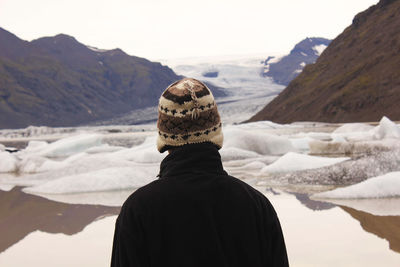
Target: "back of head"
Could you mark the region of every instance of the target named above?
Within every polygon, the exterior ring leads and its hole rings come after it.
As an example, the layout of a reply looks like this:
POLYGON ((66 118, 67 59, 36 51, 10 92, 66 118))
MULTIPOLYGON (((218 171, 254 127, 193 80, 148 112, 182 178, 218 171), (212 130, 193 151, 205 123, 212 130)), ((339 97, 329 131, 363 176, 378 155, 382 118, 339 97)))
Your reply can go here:
POLYGON ((157 148, 161 153, 167 150, 189 144, 208 142, 215 144, 218 148, 222 147, 223 141, 222 126, 220 116, 212 93, 208 87, 196 79, 189 78, 185 78, 177 81, 166 88, 160 98, 158 109, 159 114, 157 125, 159 131, 158 133, 157 148))

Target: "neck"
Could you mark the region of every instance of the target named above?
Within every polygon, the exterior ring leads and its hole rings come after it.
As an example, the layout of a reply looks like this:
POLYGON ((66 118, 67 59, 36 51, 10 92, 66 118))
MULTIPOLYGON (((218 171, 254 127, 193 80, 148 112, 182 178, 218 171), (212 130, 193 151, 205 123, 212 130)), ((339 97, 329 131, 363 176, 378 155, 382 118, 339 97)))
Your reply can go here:
POLYGON ((198 144, 190 144, 179 147, 172 149, 166 157, 161 163, 160 168, 160 178, 165 178, 171 176, 177 176, 190 173, 216 173, 227 174, 223 169, 220 155, 216 146, 210 143, 200 143, 198 144))

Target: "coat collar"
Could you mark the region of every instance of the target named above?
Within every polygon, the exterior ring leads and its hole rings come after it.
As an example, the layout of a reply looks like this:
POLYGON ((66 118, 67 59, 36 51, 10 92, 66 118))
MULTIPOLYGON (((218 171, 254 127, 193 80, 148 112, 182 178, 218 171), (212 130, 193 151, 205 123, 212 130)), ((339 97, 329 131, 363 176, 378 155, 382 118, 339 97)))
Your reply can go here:
POLYGON ((161 163, 159 177, 163 178, 185 174, 221 174, 225 175, 227 174, 223 169, 221 158, 217 148, 214 144, 206 142, 207 143, 189 144, 175 148, 167 155, 161 163))

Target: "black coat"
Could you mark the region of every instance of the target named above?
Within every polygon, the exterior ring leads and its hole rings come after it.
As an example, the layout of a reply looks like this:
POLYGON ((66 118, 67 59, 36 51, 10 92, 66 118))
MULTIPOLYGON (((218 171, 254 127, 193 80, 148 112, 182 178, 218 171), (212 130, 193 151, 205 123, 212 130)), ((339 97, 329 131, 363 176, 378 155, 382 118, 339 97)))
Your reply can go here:
POLYGON ((223 170, 220 155, 216 147, 209 143, 204 143, 184 146, 173 150, 161 163, 160 178, 134 192, 125 202, 116 223, 111 267, 151 266, 156 267, 166 266, 177 267, 229 267, 288 266, 288 262, 285 245, 279 221, 272 205, 264 195, 240 180, 230 176, 223 170))

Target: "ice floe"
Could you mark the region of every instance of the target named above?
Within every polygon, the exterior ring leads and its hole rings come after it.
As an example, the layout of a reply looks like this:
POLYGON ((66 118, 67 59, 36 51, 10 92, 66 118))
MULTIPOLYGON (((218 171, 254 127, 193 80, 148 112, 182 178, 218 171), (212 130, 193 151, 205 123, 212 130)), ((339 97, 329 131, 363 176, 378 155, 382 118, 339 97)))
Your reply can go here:
POLYGON ((374 129, 372 130, 373 132, 373 138, 376 139, 381 140, 387 138, 396 138, 396 139, 400 138, 400 127, 386 117, 383 117, 380 122, 378 126, 374 129))
POLYGON ((140 187, 150 182, 156 178, 157 170, 152 169, 145 166, 132 166, 134 167, 109 168, 68 176, 53 180, 43 184, 23 189, 23 191, 30 193, 58 194, 65 193, 78 193, 98 191, 107 191, 127 189, 140 187))
POLYGON ((336 199, 359 198, 377 198, 396 197, 400 197, 400 172, 391 172, 377 177, 371 178, 360 183, 346 187, 342 188, 338 188, 331 191, 319 193, 313 195, 314 198, 331 198, 336 199))
POLYGON ((270 134, 257 132, 252 132, 240 129, 236 129, 232 127, 230 127, 224 131, 224 147, 228 148, 233 147, 254 152, 263 155, 281 155, 286 153, 290 151, 294 151, 296 150, 288 138, 270 134))
POLYGON ((49 157, 63 157, 67 156, 84 151, 89 148, 101 145, 102 135, 96 134, 82 134, 62 139, 50 144, 38 153, 39 155, 49 157))
POLYGON ((0 151, 0 173, 2 173, 15 172, 17 169, 17 165, 18 161, 15 155, 11 154, 8 152, 6 152, 0 151))
MULTIPOLYGON (((252 184, 271 184, 284 185, 288 184, 315 185, 348 185, 358 183, 370 178, 400 171, 400 144, 398 134, 398 126, 384 117, 376 127, 365 124, 345 124, 340 127, 336 125, 309 122, 281 125, 269 121, 223 126, 224 144, 220 152, 224 166, 228 172, 252 184)), ((87 203, 96 203, 97 193, 107 195, 107 203, 113 203, 112 196, 117 196, 121 190, 129 192, 154 180, 159 170, 159 164, 167 153, 161 154, 156 149, 156 132, 152 129, 148 131, 138 131, 129 133, 118 133, 117 125, 110 128, 99 127, 91 131, 86 130, 79 134, 76 129, 68 135, 57 139, 30 140, 26 148, 16 153, 7 153, 4 145, 0 147, 0 189, 8 189, 14 186, 25 186, 24 192, 45 196, 51 199, 76 202, 80 201, 79 195, 84 195, 87 203), (124 139, 120 142, 114 138, 121 135, 124 139)), ((47 137, 51 129, 43 128, 47 137)), ((355 190, 348 194, 356 197, 355 190)), ((385 184, 390 182, 384 179, 380 181, 385 184)), ((59 131, 55 131, 55 136, 59 136, 59 131)), ((37 132, 41 129, 31 128, 37 132)), ((121 127, 122 132, 127 129, 121 127)))
POLYGON ((321 168, 322 167, 329 166, 350 159, 345 157, 334 158, 313 156, 307 155, 291 152, 289 152, 281 157, 273 163, 265 167, 261 171, 261 173, 271 173, 290 172, 302 170, 321 168))

